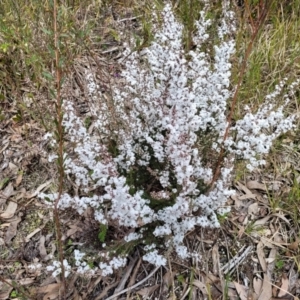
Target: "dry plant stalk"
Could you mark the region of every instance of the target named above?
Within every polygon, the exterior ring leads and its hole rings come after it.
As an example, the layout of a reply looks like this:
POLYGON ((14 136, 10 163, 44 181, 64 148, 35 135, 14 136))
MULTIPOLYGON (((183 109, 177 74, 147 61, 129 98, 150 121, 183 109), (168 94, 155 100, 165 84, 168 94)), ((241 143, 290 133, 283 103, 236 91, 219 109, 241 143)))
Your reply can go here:
POLYGON ((55 201, 54 206, 54 219, 57 236, 58 252, 61 269, 62 299, 66 299, 66 288, 65 271, 63 261, 64 256, 62 244, 62 236, 58 208, 58 204, 60 200, 63 189, 64 174, 63 155, 63 127, 62 123, 63 119, 62 103, 61 92, 61 83, 62 71, 60 66, 59 41, 59 34, 57 20, 57 0, 54 0, 53 5, 53 23, 54 37, 55 59, 55 75, 56 97, 56 101, 55 105, 57 120, 56 124, 57 128, 58 148, 58 164, 59 180, 58 195, 55 201))

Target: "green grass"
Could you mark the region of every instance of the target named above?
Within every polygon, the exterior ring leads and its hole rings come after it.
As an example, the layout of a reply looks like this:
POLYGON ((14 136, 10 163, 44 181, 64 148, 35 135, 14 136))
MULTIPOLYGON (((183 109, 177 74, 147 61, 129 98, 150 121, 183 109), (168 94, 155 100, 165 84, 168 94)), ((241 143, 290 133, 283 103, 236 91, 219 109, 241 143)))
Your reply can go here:
MULTIPOLYGON (((299 74, 300 62, 296 59, 300 57, 300 43, 298 38, 300 26, 299 18, 297 16, 300 12, 300 7, 298 1, 294 1, 295 3, 294 9, 292 14, 288 14, 288 7, 281 8, 273 5, 259 37, 254 45, 252 53, 248 62, 248 67, 239 96, 239 102, 241 105, 250 104, 256 109, 263 100, 265 95, 273 91, 275 85, 286 76, 293 81, 299 74)), ((238 40, 238 56, 241 57, 249 39, 249 25, 246 23, 242 32, 239 33, 238 40)))

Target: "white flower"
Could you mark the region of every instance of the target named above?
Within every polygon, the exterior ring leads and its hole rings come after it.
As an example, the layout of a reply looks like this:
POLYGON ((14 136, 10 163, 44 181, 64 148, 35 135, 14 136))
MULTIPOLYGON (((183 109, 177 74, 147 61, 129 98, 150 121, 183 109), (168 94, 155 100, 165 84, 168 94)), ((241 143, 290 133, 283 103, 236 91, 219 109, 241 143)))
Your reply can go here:
MULTIPOLYGON (((46 269, 48 271, 53 271, 52 274, 53 277, 57 277, 61 272, 61 266, 60 262, 54 260, 52 265, 47 266, 46 269)), ((64 267, 64 271, 65 277, 68 277, 71 272, 71 267, 68 263, 66 259, 64 259, 63 262, 64 267)))
POLYGON ((165 266, 166 264, 166 258, 165 258, 161 255, 159 255, 157 250, 155 250, 150 252, 149 252, 143 256, 143 260, 147 261, 157 266, 165 266))

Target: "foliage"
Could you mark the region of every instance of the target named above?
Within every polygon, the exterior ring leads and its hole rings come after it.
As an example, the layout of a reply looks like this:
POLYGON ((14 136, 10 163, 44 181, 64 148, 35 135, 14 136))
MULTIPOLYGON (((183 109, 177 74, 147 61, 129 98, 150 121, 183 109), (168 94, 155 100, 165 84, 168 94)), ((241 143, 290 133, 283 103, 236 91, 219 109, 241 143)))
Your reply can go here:
POLYGON ((102 242, 104 242, 105 241, 108 228, 109 227, 105 224, 100 224, 100 230, 98 235, 98 239, 102 242))

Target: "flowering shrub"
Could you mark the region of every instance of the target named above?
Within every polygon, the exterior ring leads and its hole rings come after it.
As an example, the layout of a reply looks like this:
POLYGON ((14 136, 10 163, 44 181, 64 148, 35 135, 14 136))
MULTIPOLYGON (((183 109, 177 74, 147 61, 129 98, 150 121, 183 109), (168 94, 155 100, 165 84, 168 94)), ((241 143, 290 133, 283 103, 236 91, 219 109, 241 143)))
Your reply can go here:
MULTIPOLYGON (((277 86, 275 92, 267 96, 263 105, 253 114, 247 106, 245 116, 229 128, 229 135, 225 135, 228 124, 226 110, 232 95, 230 84, 231 68, 230 58, 235 52, 234 34, 235 30, 235 19, 233 13, 227 9, 227 2, 223 1, 223 13, 217 29, 218 41, 213 48, 213 53, 206 51, 205 45, 210 40, 209 30, 213 25, 211 20, 206 19, 206 11, 209 7, 205 6, 196 24, 197 32, 193 37, 196 48, 185 54, 183 43, 183 27, 176 19, 172 11, 171 5, 167 4, 162 12, 162 26, 155 25, 156 34, 153 41, 149 47, 139 52, 126 49, 123 55, 127 57, 121 77, 126 82, 113 87, 114 114, 119 126, 108 130, 109 111, 99 114, 94 112, 101 134, 87 132, 82 120, 76 115, 71 102, 65 101, 65 112, 63 124, 69 140, 74 146, 68 153, 65 163, 67 173, 74 176, 76 184, 86 196, 72 196, 66 193, 62 195, 59 204, 61 210, 72 206, 82 215, 89 206, 93 208, 97 220, 103 224, 116 224, 128 228, 128 235, 124 237, 124 242, 138 241, 145 244, 145 254, 144 259, 157 265, 166 264, 166 259, 160 254, 156 243, 144 243, 150 235, 152 240, 163 239, 166 247, 173 247, 182 259, 192 255, 183 244, 185 234, 197 226, 206 227, 219 227, 216 212, 223 213, 227 211, 225 204, 227 199, 233 192, 230 188, 230 181, 235 157, 249 161, 247 167, 251 170, 265 163, 262 155, 267 154, 275 138, 293 128, 294 116, 284 117, 283 109, 289 102, 289 94, 285 95, 283 105, 276 107, 276 100, 281 94, 285 81, 277 86), (208 188, 213 178, 215 165, 222 150, 227 154, 223 161, 219 178, 208 188), (110 146, 100 141, 107 140, 111 136, 117 137, 110 146), (101 193, 93 192, 100 187, 101 193)), ((102 262, 99 266, 105 275, 113 272, 113 268, 124 265, 124 257, 114 257, 110 263, 102 262)), ((92 76, 87 73, 91 99, 98 99, 97 89, 92 76)), ((42 198, 56 199, 57 194, 47 195, 41 194, 42 198)), ((299 82, 290 85, 290 94, 299 82)), ((86 268, 78 259, 77 265, 86 268)), ((80 252, 80 260, 84 256, 80 252)))

